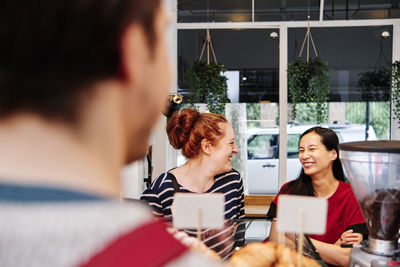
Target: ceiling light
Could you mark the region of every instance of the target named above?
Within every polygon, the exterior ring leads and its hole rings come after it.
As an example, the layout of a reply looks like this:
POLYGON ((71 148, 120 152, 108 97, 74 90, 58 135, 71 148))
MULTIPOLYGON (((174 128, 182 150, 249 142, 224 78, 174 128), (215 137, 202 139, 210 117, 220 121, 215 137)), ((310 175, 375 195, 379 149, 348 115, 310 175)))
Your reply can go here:
POLYGON ((276 32, 271 32, 269 36, 271 37, 269 38, 276 39, 278 37, 278 33, 276 32))
POLYGON ((385 39, 390 37, 390 33, 387 31, 383 31, 381 35, 381 37, 385 39))

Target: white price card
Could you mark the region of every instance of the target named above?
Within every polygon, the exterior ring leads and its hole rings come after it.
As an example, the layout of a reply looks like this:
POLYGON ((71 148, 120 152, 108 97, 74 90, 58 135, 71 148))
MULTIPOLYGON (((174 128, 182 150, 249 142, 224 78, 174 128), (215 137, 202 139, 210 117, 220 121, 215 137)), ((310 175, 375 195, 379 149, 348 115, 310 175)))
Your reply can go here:
POLYGON ((308 234, 324 234, 326 230, 327 210, 328 203, 326 199, 306 196, 284 195, 280 195, 278 200, 277 221, 277 230, 280 232, 294 232, 298 233, 300 232, 308 234))
POLYGON ((187 228, 196 228, 201 227, 218 229, 223 227, 224 223, 224 195, 221 193, 206 194, 186 193, 176 193, 174 196, 174 200, 172 208, 173 216, 173 226, 178 229, 187 228))

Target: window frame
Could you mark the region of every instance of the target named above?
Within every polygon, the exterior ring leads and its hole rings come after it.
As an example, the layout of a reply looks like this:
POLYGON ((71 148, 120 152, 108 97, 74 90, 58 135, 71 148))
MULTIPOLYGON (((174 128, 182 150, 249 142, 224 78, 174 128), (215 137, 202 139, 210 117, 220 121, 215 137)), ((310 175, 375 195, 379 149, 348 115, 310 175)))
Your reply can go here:
MULTIPOLYGON (((177 68, 178 49, 177 42, 178 30, 187 29, 270 29, 279 29, 279 115, 279 132, 280 138, 279 161, 279 185, 281 186, 285 183, 287 155, 287 128, 286 130, 288 111, 287 81, 288 49, 288 28, 305 28, 309 22, 310 27, 348 27, 377 26, 390 25, 393 27, 392 46, 392 62, 396 60, 400 60, 400 19, 385 19, 363 20, 335 20, 323 21, 323 8, 320 9, 320 18, 316 21, 286 21, 264 22, 250 22, 241 22, 193 23, 177 23, 177 0, 164 0, 167 4, 171 13, 172 24, 170 29, 172 36, 169 45, 170 57, 172 61, 172 65, 175 70, 175 76, 172 77, 171 89, 172 93, 177 91, 177 77, 178 73, 177 68)), ((158 145, 166 147, 166 151, 161 155, 164 159, 156 158, 153 159, 153 167, 159 164, 166 169, 176 166, 176 153, 172 147, 168 145, 168 141, 164 132, 164 142, 158 145)), ((397 120, 393 119, 393 111, 392 109, 390 136, 390 140, 400 140, 400 130, 397 120)), ((156 135, 163 135, 159 131, 156 135)))

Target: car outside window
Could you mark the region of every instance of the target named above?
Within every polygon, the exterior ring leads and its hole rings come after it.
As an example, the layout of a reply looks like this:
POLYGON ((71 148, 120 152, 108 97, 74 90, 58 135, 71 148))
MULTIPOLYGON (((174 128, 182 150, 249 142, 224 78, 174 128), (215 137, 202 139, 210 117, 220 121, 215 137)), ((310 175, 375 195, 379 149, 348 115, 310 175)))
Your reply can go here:
POLYGON ((266 135, 254 135, 248 138, 248 159, 267 159, 276 158, 277 147, 277 143, 278 135, 268 134, 264 134, 266 135))

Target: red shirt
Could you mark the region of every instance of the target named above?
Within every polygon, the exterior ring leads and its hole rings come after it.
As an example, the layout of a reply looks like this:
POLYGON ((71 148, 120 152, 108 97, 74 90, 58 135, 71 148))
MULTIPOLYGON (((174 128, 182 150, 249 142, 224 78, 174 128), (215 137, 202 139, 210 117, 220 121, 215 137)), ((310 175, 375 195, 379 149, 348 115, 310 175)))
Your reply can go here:
MULTIPOLYGON (((324 242, 332 244, 336 242, 340 237, 342 233, 351 228, 351 226, 358 224, 365 223, 365 221, 357 201, 351 188, 350 184, 340 181, 337 189, 333 195, 328 199, 328 209, 327 220, 326 233, 322 235, 309 235, 310 238, 324 242)), ((285 184, 272 202, 278 205, 278 198, 282 190, 287 184, 285 184)))

